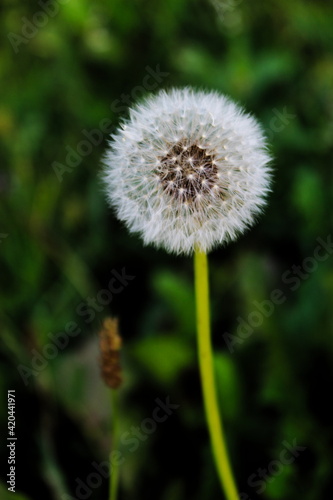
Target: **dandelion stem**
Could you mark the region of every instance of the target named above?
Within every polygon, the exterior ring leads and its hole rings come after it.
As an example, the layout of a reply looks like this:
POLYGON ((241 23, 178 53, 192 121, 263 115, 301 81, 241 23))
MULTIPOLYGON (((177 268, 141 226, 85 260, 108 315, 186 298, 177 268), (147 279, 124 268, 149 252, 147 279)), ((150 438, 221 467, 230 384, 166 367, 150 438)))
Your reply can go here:
POLYGON ((111 461, 112 452, 117 449, 119 431, 118 433, 119 425, 118 398, 117 389, 111 389, 111 403, 112 413, 111 428, 112 444, 112 448, 109 459, 110 474, 109 497, 110 500, 116 500, 117 498, 119 479, 119 467, 113 463, 111 461))
POLYGON ((208 274, 208 263, 206 254, 196 249, 194 258, 195 270, 195 285, 197 316, 197 328, 198 340, 199 360, 205 409, 212 447, 219 478, 227 500, 238 500, 238 495, 229 460, 224 435, 222 422, 217 401, 217 396, 214 376, 212 346, 211 342, 210 331, 209 295, 208 274))

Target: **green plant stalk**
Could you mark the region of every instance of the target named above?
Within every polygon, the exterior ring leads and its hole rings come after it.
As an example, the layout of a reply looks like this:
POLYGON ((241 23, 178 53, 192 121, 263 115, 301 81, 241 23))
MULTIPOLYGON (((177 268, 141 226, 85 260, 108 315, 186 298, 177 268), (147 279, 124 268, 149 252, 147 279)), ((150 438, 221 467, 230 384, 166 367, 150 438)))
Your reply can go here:
POLYGON ((199 360, 203 395, 207 422, 209 430, 213 453, 219 478, 227 500, 239 500, 225 442, 223 427, 218 405, 214 374, 212 348, 210 332, 209 288, 208 279, 208 263, 206 254, 197 250, 196 249, 194 257, 195 279, 196 310, 197 314, 197 325, 199 360))
POLYGON ((118 491, 119 479, 119 467, 113 463, 111 459, 113 450, 114 452, 117 448, 119 431, 119 419, 118 396, 117 389, 111 389, 111 409, 112 407, 111 424, 112 448, 110 453, 109 462, 110 472, 109 495, 109 500, 116 500, 118 491))

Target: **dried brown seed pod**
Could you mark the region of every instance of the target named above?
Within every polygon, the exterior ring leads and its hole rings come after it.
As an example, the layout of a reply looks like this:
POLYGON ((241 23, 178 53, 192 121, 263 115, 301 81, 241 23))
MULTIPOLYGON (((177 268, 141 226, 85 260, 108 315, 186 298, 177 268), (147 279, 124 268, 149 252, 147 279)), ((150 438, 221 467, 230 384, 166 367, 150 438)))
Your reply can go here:
POLYGON ((108 386, 114 389, 118 388, 122 382, 122 377, 120 361, 120 351, 122 343, 122 340, 119 333, 118 322, 118 318, 107 317, 103 322, 102 328, 99 332, 101 359, 101 375, 107 386, 108 386))

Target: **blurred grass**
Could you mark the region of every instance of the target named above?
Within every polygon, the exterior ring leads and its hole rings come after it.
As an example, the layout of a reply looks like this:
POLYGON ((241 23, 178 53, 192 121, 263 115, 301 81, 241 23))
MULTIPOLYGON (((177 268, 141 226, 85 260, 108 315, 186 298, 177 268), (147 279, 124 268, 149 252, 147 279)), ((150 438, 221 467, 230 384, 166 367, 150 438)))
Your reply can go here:
MULTIPOLYGON (((329 403, 332 382, 333 332, 332 318, 333 278, 332 255, 292 291, 281 276, 313 254, 319 236, 326 240, 332 229, 333 67, 332 4, 322 1, 225 2, 219 5, 203 0, 170 0, 160 3, 138 0, 132 3, 71 0, 58 6, 60 11, 14 52, 8 33, 22 35, 23 17, 32 22, 41 5, 5 0, 0 7, 0 24, 4 35, 0 49, 1 102, 0 107, 0 222, 0 248, 1 270, 1 348, 0 352, 1 428, 6 429, 6 391, 15 387, 17 394, 18 469, 17 474, 17 500, 62 499, 62 492, 75 495, 77 477, 84 481, 92 471, 92 462, 106 460, 109 444, 107 395, 98 376, 96 334, 105 315, 118 315, 124 340, 123 360, 125 382, 122 395, 123 433, 150 417, 157 397, 179 404, 180 408, 132 453, 123 445, 122 499, 213 498, 220 494, 207 439, 196 360, 191 261, 143 247, 139 238, 130 236, 107 207, 99 179, 100 161, 108 136, 58 181, 52 164, 65 164, 68 147, 76 150, 86 130, 98 129, 102 119, 110 119, 114 127, 126 113, 126 103, 119 112, 112 105, 141 85, 148 67, 169 73, 156 89, 189 85, 226 92, 259 118, 270 140, 274 159, 275 180, 268 208, 257 226, 234 244, 211 254, 212 315, 218 384, 235 472, 241 490, 250 498, 324 500, 331 495, 333 450, 332 413, 329 403), (277 287, 287 298, 230 354, 222 334, 237 335, 238 316, 246 320, 254 309, 253 301, 266 301, 277 287), (34 351, 41 352, 54 333, 63 332, 69 322, 76 322, 80 332, 25 386, 16 366, 30 366, 34 351), (96 298, 99 290, 107 287, 112 269, 123 269, 136 278, 89 322, 76 309, 89 297, 96 298), (260 496, 247 478, 278 458, 284 442, 295 440, 307 450, 270 480, 260 496)), ((1 495, 6 500, 7 449, 1 447, 1 495)), ((89 496, 97 500, 107 497, 106 481, 89 496)))

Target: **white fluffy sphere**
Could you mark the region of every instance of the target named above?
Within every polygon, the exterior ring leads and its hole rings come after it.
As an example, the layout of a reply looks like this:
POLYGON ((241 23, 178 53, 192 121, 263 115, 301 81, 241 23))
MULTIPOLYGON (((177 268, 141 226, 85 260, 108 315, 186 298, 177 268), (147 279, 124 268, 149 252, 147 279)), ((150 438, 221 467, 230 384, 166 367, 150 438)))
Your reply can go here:
POLYGON ((140 233, 146 244, 152 243, 175 253, 191 254, 195 249, 207 252, 218 244, 234 239, 251 224, 264 205, 270 181, 269 155, 266 150, 266 142, 260 127, 255 119, 223 95, 213 92, 196 91, 187 88, 162 91, 130 110, 130 116, 113 136, 104 161, 105 165, 104 178, 108 200, 115 209, 120 220, 124 221, 130 231, 140 233))

